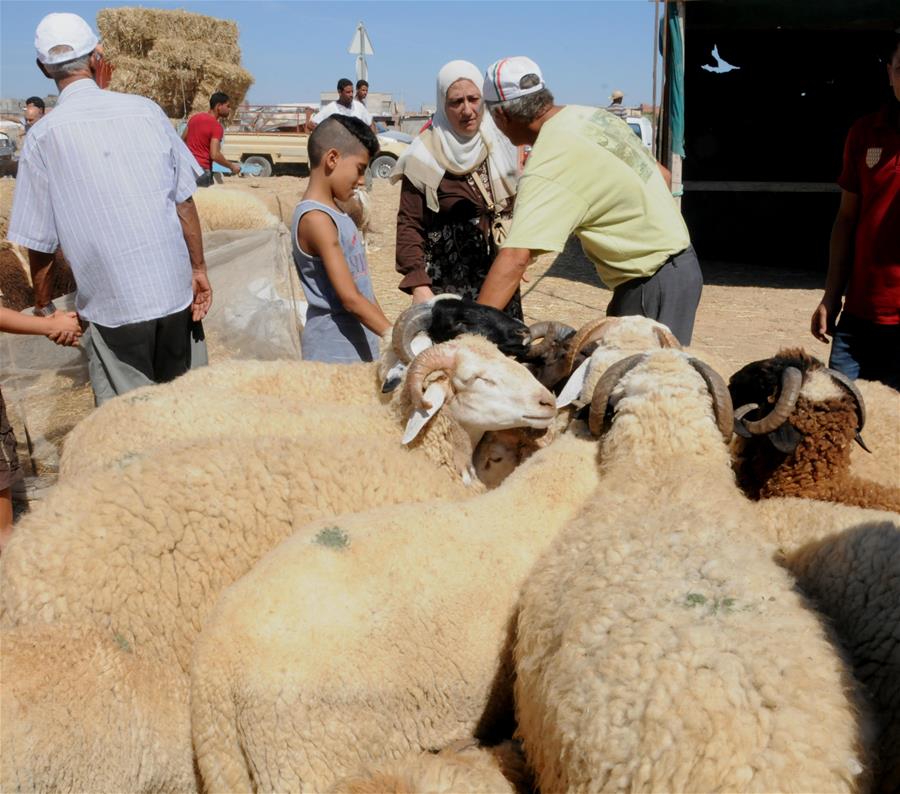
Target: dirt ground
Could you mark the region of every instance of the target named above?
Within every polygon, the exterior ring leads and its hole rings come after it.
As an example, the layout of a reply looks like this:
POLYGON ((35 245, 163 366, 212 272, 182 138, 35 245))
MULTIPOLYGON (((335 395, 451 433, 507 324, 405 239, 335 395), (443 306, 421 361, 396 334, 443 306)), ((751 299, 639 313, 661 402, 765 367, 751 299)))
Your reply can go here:
MULTIPOLYGON (((819 298, 825 273, 793 270, 788 263, 772 262, 763 267, 707 261, 699 250, 705 285, 697 316, 693 344, 725 378, 747 362, 772 355, 783 346, 802 346, 815 355, 826 357, 829 350, 808 333, 809 317, 819 298)), ((542 255, 529 270, 530 281, 523 285, 523 303, 527 322, 554 318, 575 326, 604 313, 611 294, 599 280, 574 238, 562 253, 542 255)), ((368 255, 377 296, 389 318, 393 318, 409 304, 409 298, 396 288, 399 278, 394 269, 395 222, 400 187, 379 179, 372 188, 368 255)), ((27 421, 58 448, 69 429, 93 408, 89 385, 72 387, 49 373, 39 386, 40 398, 29 401, 27 421)), ((226 179, 227 186, 247 191, 262 200, 273 213, 287 223, 307 184, 306 177, 280 176, 268 178, 226 179)), ((21 419, 15 406, 10 406, 11 422, 21 438, 21 419)))
MULTIPOLYGON (((825 263, 820 273, 794 269, 787 263, 774 261, 762 267, 709 261, 699 252, 705 284, 696 320, 693 346, 711 354, 718 364, 731 368, 726 377, 745 363, 772 355, 782 346, 802 346, 815 355, 827 358, 828 348, 809 335, 808 323, 823 288, 825 263)), ((558 319, 575 326, 604 312, 612 293, 601 284, 591 264, 585 258, 577 241, 573 239, 562 253, 542 255, 530 270, 531 283, 523 284, 523 304, 527 320, 558 319)), ((395 288, 400 279, 394 269, 395 218, 399 199, 399 187, 378 179, 373 186, 368 254, 377 297, 390 318, 408 305, 408 297, 395 288)), ((305 178, 284 176, 265 179, 229 180, 229 185, 254 193, 287 222, 307 182, 305 178)), ((740 259, 740 251, 736 249, 735 260, 740 259)))

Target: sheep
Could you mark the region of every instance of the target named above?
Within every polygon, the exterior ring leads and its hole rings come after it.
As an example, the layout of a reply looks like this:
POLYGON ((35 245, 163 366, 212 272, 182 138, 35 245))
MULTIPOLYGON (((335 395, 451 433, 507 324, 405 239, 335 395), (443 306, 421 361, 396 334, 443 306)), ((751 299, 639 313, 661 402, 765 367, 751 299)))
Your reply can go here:
POLYGON ((565 437, 531 457, 500 488, 462 502, 399 506, 307 525, 259 561, 249 573, 222 594, 195 645, 191 669, 192 730, 199 768, 207 791, 321 790, 362 763, 443 746, 465 734, 489 744, 509 736, 511 715, 508 632, 519 587, 533 561, 596 485, 595 442, 565 437))
POLYGON ((900 617, 900 514, 800 498, 780 497, 762 500, 756 504, 765 537, 778 547, 777 559, 795 576, 801 589, 830 621, 853 663, 855 676, 864 686, 874 709, 877 726, 882 735, 873 791, 896 791, 900 779, 900 637, 897 633, 900 617))
POLYGON ((529 333, 532 342, 526 356, 528 366, 539 381, 556 393, 570 373, 568 361, 569 346, 576 332, 574 328, 558 321, 540 321, 529 326, 529 333))
POLYGON ((865 405, 859 389, 846 376, 826 368, 822 362, 799 349, 784 349, 775 357, 748 364, 732 376, 729 386, 737 410, 735 427, 739 434, 733 447, 739 483, 750 497, 756 499, 774 496, 799 496, 900 512, 900 471, 895 460, 883 460, 882 464, 895 472, 893 487, 862 479, 850 473, 850 451, 855 437, 864 446, 860 434, 865 423, 865 405), (759 417, 760 407, 773 404, 771 408, 759 417))
POLYGON ((191 750, 189 723, 183 719, 186 683, 172 679, 170 671, 136 656, 121 637, 87 626, 58 624, 26 626, 0 632, 0 660, 2 664, 2 697, 0 701, 0 788, 4 791, 143 792, 155 794, 198 791, 191 750))
POLYGON ((201 231, 206 232, 225 229, 238 230, 276 229, 282 224, 278 217, 272 214, 258 198, 242 190, 215 187, 197 191, 193 195, 200 221, 201 231))
POLYGON ((601 433, 598 489, 534 567, 522 590, 514 650, 516 713, 526 755, 541 791, 857 791, 865 789, 866 775, 862 750, 869 728, 848 690, 851 678, 816 615, 793 588, 791 577, 771 560, 771 547, 759 540, 754 507, 736 487, 725 440, 731 435, 731 403, 723 380, 704 365, 673 349, 629 357, 607 370, 598 383, 591 408, 591 430, 601 433))
MULTIPOLYGON (((398 406, 407 404, 397 394, 379 395, 377 382, 385 379, 389 358, 386 350, 379 364, 334 365, 317 362, 226 362, 189 372, 172 383, 143 387, 106 404, 77 424, 65 442, 60 462, 60 480, 65 480, 77 474, 109 465, 125 455, 139 452, 148 445, 159 446, 172 440, 232 433, 247 434, 329 432, 327 423, 313 426, 305 419, 310 403, 369 407, 370 415, 355 417, 356 425, 384 426, 394 420, 398 406), (247 411, 246 398, 251 397, 256 411, 247 411), (197 403, 209 404, 208 411, 197 411, 197 403)), ((457 357, 461 362, 482 358, 484 370, 499 368, 533 381, 523 368, 508 361, 481 338, 467 337, 457 357)), ((405 361, 410 342, 404 339, 405 330, 431 311, 428 306, 407 311, 395 324, 392 346, 405 361)), ((348 413, 343 422, 354 422, 354 416, 348 413)), ((413 327, 410 339, 419 331, 413 327)))
POLYGON ((480 747, 474 740, 462 740, 436 753, 427 753, 404 758, 397 761, 369 765, 362 770, 335 783, 328 790, 330 794, 419 794, 424 791, 433 794, 452 794, 465 791, 470 794, 497 794, 502 791, 511 794, 525 794, 531 790, 531 779, 518 744, 508 740, 493 747, 480 747))

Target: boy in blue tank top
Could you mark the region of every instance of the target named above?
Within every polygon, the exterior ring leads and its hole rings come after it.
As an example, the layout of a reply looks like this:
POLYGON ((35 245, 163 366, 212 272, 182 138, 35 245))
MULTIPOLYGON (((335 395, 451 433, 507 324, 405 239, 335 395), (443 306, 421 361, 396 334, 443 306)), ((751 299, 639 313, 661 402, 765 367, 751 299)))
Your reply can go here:
POLYGON ((357 185, 362 187, 369 160, 378 153, 378 141, 370 128, 356 118, 334 114, 315 128, 308 141, 310 179, 308 187, 293 216, 293 257, 309 306, 306 323, 301 338, 303 359, 337 363, 372 361, 377 357, 379 338, 391 325, 375 299, 360 232, 351 218, 337 208, 336 201, 349 201, 357 185))

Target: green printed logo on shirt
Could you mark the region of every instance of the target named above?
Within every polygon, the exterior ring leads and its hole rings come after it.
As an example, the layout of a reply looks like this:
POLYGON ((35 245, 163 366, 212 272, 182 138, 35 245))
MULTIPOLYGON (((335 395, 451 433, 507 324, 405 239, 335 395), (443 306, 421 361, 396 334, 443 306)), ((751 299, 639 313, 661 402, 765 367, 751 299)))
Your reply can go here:
POLYGON ((655 164, 642 142, 626 123, 617 117, 603 110, 597 110, 587 121, 582 131, 587 138, 601 146, 633 170, 643 182, 647 182, 655 171, 655 164))

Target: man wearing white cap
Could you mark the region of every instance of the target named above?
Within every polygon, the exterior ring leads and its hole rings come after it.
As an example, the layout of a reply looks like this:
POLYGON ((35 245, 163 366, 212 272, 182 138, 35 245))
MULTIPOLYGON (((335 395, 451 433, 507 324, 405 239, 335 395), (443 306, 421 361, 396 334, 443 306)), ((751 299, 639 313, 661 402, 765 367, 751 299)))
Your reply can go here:
POLYGON ((602 281, 614 291, 606 313, 612 316, 641 314, 666 324, 683 344, 689 344, 702 288, 701 272, 683 219, 657 164, 628 126, 601 108, 555 105, 552 93, 546 88, 538 65, 522 56, 501 59, 487 69, 482 95, 496 125, 515 144, 533 147, 520 181, 510 233, 493 263, 479 295, 479 302, 501 309, 515 291, 533 255, 549 251, 562 252, 571 233, 579 237, 586 256, 593 262, 602 281))
POLYGON ((209 310, 213 295, 207 278, 198 216, 191 197, 201 170, 158 105, 146 98, 100 90, 93 78, 103 59, 96 34, 79 15, 55 12, 43 18, 36 30, 37 65, 46 76, 55 81, 60 94, 56 108, 29 132, 20 158, 8 239, 27 247, 35 287, 35 313, 50 315, 56 311, 50 299, 50 274, 56 247, 63 246, 77 282, 76 308, 82 321, 90 323, 90 333, 84 335, 96 404, 141 385, 170 380, 206 359, 201 320, 209 310))
POLYGON ((624 94, 621 90, 615 89, 610 96, 611 103, 606 107, 607 111, 623 119, 627 118, 627 109, 623 106, 624 94))

